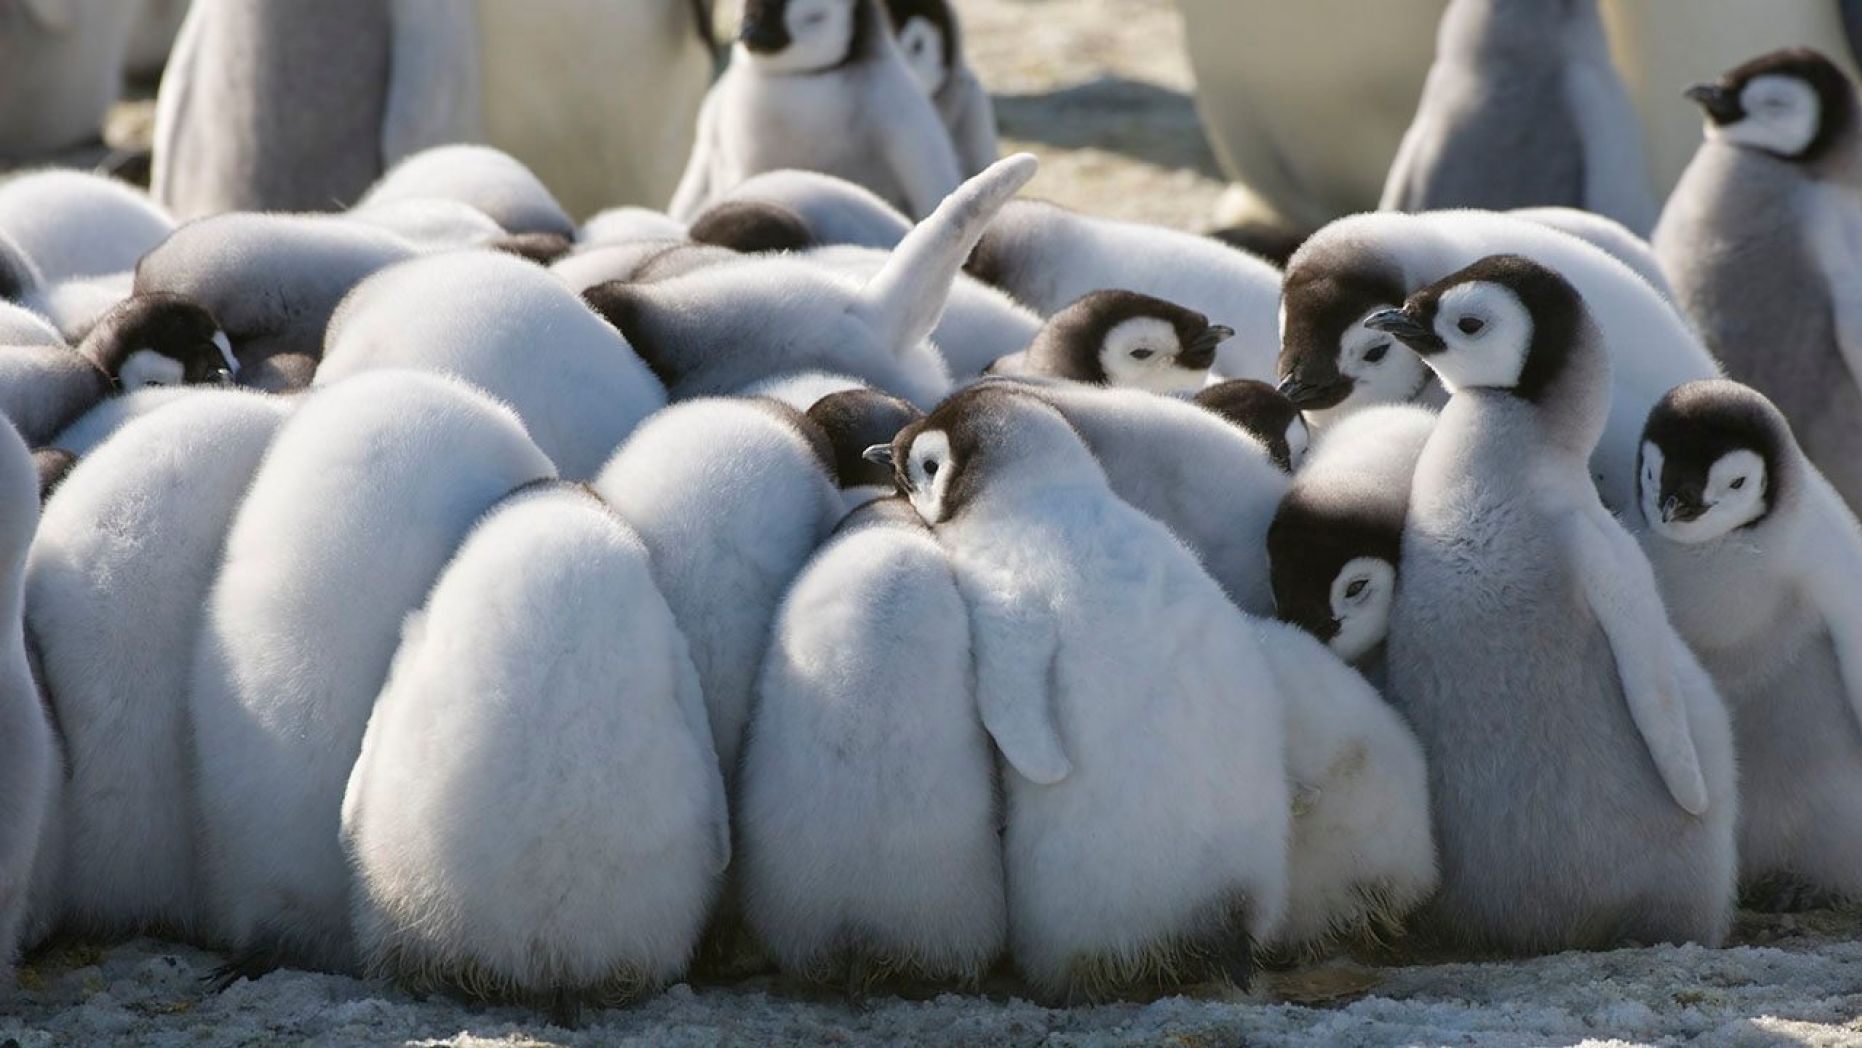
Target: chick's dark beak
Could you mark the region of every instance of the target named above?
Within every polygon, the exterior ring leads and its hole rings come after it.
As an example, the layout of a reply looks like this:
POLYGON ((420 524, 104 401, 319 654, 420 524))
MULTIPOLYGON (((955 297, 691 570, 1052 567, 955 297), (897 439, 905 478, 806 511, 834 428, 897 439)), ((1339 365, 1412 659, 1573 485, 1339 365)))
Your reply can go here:
POLYGON ((1667 524, 1692 522, 1704 515, 1707 509, 1698 493, 1682 491, 1667 496, 1663 501, 1661 507, 1661 515, 1663 523, 1667 524))
POLYGON ((1734 122, 1746 115, 1736 92, 1722 85, 1714 83, 1701 83, 1688 87, 1684 93, 1685 97, 1699 106, 1717 126, 1734 122))
POLYGON ((1416 316, 1404 309, 1387 309, 1374 314, 1362 321, 1365 327, 1389 334, 1420 354, 1426 355, 1444 350, 1446 344, 1432 329, 1416 316))
POLYGON ((786 28, 782 23, 780 13, 760 13, 752 11, 746 12, 740 27, 739 40, 749 52, 761 54, 772 54, 780 52, 786 48, 790 41, 786 28))
POLYGON ((1177 359, 1179 366, 1195 370, 1205 370, 1213 365, 1218 346, 1234 334, 1233 328, 1222 325, 1211 325, 1190 340, 1179 353, 1177 359))
POLYGON ((1275 388, 1299 410, 1325 410, 1342 402, 1351 394, 1353 383, 1342 375, 1336 381, 1324 382, 1314 382, 1303 379, 1297 372, 1285 376, 1275 388))

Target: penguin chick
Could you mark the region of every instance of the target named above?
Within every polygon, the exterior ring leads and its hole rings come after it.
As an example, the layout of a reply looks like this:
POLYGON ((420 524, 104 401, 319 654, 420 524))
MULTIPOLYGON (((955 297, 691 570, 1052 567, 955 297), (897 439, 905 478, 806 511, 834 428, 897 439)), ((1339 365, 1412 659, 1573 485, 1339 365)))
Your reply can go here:
POLYGON ((1383 647, 1396 594, 1402 535, 1415 467, 1436 422, 1435 414, 1423 408, 1393 405, 1367 409, 1329 428, 1281 502, 1267 536, 1277 616, 1306 630, 1378 685, 1384 681, 1383 647))
POLYGON ((1286 703, 1287 730, 1286 759, 1292 794, 1288 919, 1268 945, 1272 953, 1294 960, 1322 955, 1344 942, 1374 941, 1401 930, 1403 918, 1435 891, 1439 878, 1430 823, 1428 775, 1421 747, 1405 722, 1366 681, 1308 634, 1289 624, 1254 620, 1259 642, 1286 703))
POLYGON ((785 971, 806 978, 841 980, 856 997, 872 975, 975 984, 1006 945, 1007 923, 992 744, 977 717, 971 675, 972 646, 966 609, 942 548, 905 500, 889 497, 856 510, 799 574, 775 620, 744 752, 738 816, 746 920, 785 971))
POLYGON ((47 285, 126 272, 175 229, 175 221, 141 191, 115 179, 85 172, 62 170, 42 170, 11 176, 0 184, 0 228, 30 257, 47 285))
POLYGON ((1114 288, 1153 296, 1205 315, 1212 322, 1233 330, 1235 338, 1224 347, 1212 369, 1221 378, 1271 379, 1278 340, 1275 331, 1280 293, 1280 272, 1263 260, 1209 238, 1156 226, 1083 215, 1044 201, 1018 199, 1006 205, 991 224, 964 267, 969 274, 1004 291, 1040 315, 1049 318, 1093 291, 1114 288))
POLYGON ((724 200, 715 204, 694 219, 690 225, 689 236, 693 242, 727 248, 745 255, 784 251, 801 251, 816 245, 802 217, 780 204, 753 200, 724 200))
POLYGON ((55 806, 62 776, 55 740, 29 661, 24 615, 25 565, 39 519, 38 474, 26 444, 11 426, 0 420, 0 626, 0 756, 0 880, 0 980, 11 983, 12 966, 22 946, 48 923, 40 887, 56 877, 46 873, 54 857, 40 854, 48 838, 56 840, 55 806))
POLYGON ((1039 164, 1024 154, 1004 159, 958 189, 892 251, 884 267, 860 287, 803 260, 781 256, 763 256, 645 284, 607 283, 585 290, 584 300, 617 327, 664 383, 673 399, 734 391, 771 377, 812 369, 846 373, 924 407, 934 403, 948 391, 949 371, 928 338, 937 324, 962 261, 999 207, 1032 177, 1039 164))
POLYGON ((1778 909, 1862 898, 1862 670, 1862 603, 1853 589, 1862 575, 1862 528, 1829 484, 1805 458, 1782 414, 1758 392, 1733 382, 1716 381, 1681 385, 1655 407, 1644 433, 1640 504, 1644 543, 1677 629, 1713 675, 1732 714, 1739 761, 1741 798, 1739 853, 1742 881, 1756 904, 1778 909))
POLYGON ((1050 317, 1026 350, 993 363, 986 374, 1051 376, 1094 385, 1126 387, 1164 394, 1188 393, 1205 385, 1219 345, 1235 334, 1232 328, 1210 323, 1206 316, 1161 299, 1128 291, 1106 290, 1092 292, 1050 317))
POLYGON ((1788 49, 1761 56, 1687 92, 1705 113, 1706 137, 1673 189, 1653 238, 1656 252, 1675 289, 1675 302, 1726 367, 1727 376, 1757 389, 1784 413, 1805 453, 1855 511, 1862 506, 1862 298, 1856 290, 1862 259, 1855 246, 1862 236, 1862 103, 1850 78, 1829 59, 1808 49, 1788 49))
POLYGON ((779 206, 800 217, 814 242, 824 245, 851 245, 891 250, 910 231, 912 220, 867 188, 856 183, 821 172, 797 169, 783 169, 754 175, 724 195, 723 201, 764 202, 779 206))
POLYGON ((1643 235, 1653 226, 1657 209, 1642 147, 1642 127, 1612 60, 1596 0, 1453 0, 1442 16, 1434 56, 1415 115, 1389 172, 1379 206, 1383 210, 1420 211, 1453 208, 1503 209, 1535 205, 1562 205, 1605 214, 1643 235))
POLYGON ((916 218, 927 216, 964 178, 948 133, 894 43, 878 0, 748 0, 731 60, 704 100, 689 163, 667 210, 673 217, 687 222, 751 175, 782 168, 805 168, 844 177, 866 187, 916 218))
POLYGON ((329 322, 324 354, 314 385, 320 388, 363 372, 405 368, 443 373, 470 383, 514 408, 532 437, 569 480, 591 478, 639 422, 665 405, 664 389, 618 333, 594 314, 549 271, 505 255, 473 251, 444 253, 391 266, 363 280, 343 301, 329 322))
POLYGON ((189 222, 144 257, 135 269, 135 294, 172 294, 195 302, 221 321, 240 366, 239 384, 272 392, 308 386, 321 354, 326 324, 342 297, 366 276, 395 262, 413 257, 419 251, 412 243, 385 230, 334 216, 234 213, 189 222))
POLYGON ((833 449, 835 474, 842 489, 858 489, 890 485, 891 473, 883 464, 872 462, 863 455, 873 445, 889 444, 899 431, 923 416, 923 412, 904 400, 871 389, 857 388, 830 393, 814 402, 805 413, 826 435, 833 449))
POLYGON ((1310 444, 1311 434, 1305 419, 1289 399, 1268 383, 1250 379, 1234 379, 1211 385, 1197 392, 1192 401, 1235 425, 1264 445, 1277 465, 1290 474, 1298 469, 1310 444))
POLYGON ((407 156, 381 176, 356 205, 361 210, 407 200, 452 200, 468 205, 485 214, 509 234, 552 234, 574 241, 578 228, 542 182, 522 162, 502 151, 485 145, 455 144, 432 147, 407 156))
POLYGON ((1251 626, 1166 527, 1117 498, 1092 454, 1059 411, 1008 384, 989 384, 962 391, 898 435, 889 450, 899 487, 948 551, 970 616, 977 708, 1004 761, 1005 857, 1011 942, 1017 966, 1037 992, 1050 999, 1094 999, 1209 979, 1247 985, 1256 944, 1273 935, 1286 906, 1289 803, 1282 704, 1251 626))
POLYGON ((1457 945, 1510 952, 1609 947, 1624 942, 1720 942, 1730 923, 1735 873, 1736 788, 1730 725, 1714 686, 1669 622, 1647 557, 1598 498, 1585 467, 1610 411, 1609 356, 1589 301, 1558 271, 1520 256, 1492 256, 1417 291, 1403 307, 1368 317, 1369 328, 1393 334, 1421 354, 1452 394, 1417 463, 1401 553, 1402 573, 1387 646, 1390 696, 1428 752, 1443 883, 1427 915, 1431 932, 1457 945))
POLYGON ((691 959, 731 852, 725 800, 693 666, 639 538, 585 488, 545 483, 524 489, 493 508, 459 547, 421 610, 411 614, 343 796, 342 839, 355 873, 354 922, 364 970, 418 990, 453 989, 474 997, 553 1003, 617 1004, 680 978, 691 959))
POLYGON ((951 138, 963 176, 970 177, 998 159, 997 124, 989 95, 964 58, 961 31, 956 15, 948 0, 884 0, 897 45, 916 79, 932 101, 951 138))
POLYGON ((804 414, 774 400, 703 398, 675 404, 657 413, 636 429, 594 480, 594 487, 640 536, 651 553, 655 577, 690 644, 725 782, 736 778, 739 748, 750 713, 754 684, 778 605, 791 580, 841 517, 842 504, 830 474, 832 456, 816 444, 826 440, 804 414))

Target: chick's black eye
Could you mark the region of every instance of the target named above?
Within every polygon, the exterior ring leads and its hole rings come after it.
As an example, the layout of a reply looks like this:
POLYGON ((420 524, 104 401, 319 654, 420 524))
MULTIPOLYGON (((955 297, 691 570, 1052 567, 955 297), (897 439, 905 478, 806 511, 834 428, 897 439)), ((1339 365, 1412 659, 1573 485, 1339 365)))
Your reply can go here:
POLYGON ((1477 317, 1467 316, 1457 321, 1457 329, 1464 334, 1473 335, 1481 331, 1485 326, 1485 322, 1477 317))
POLYGON ((1734 490, 1740 490, 1745 486, 1746 478, 1740 477, 1734 480, 1729 487, 1734 490))
POLYGON ((1362 579, 1358 579, 1351 582, 1346 589, 1346 597, 1354 599, 1361 595, 1368 583, 1368 580, 1362 579))
POLYGON ((935 460, 926 460, 923 467, 927 478, 935 478, 939 468, 939 463, 935 460))
POLYGON ((1374 364, 1384 360, 1389 348, 1389 343, 1380 343, 1366 350, 1363 356, 1365 362, 1374 364))
POLYGON ((1154 350, 1147 348, 1139 348, 1131 351, 1130 355, 1133 359, 1142 360, 1148 359, 1154 355, 1154 350))

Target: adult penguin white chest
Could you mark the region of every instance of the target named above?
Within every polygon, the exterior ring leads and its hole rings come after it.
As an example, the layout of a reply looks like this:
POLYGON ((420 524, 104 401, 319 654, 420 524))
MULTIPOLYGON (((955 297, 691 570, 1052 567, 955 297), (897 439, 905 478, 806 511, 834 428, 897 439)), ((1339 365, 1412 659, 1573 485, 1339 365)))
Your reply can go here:
POLYGON ((1046 318, 1096 290, 1119 289, 1153 296, 1206 315, 1210 322, 1231 329, 1236 335, 1219 354, 1213 371, 1222 378, 1271 379, 1278 340, 1275 330, 1280 284, 1280 272, 1263 260, 1210 238, 1141 223, 1112 220, 1076 213, 1044 201, 1019 200, 1007 205, 991 224, 964 268, 974 277, 999 288, 1046 318))
POLYGON ((412 987, 555 1005, 561 1022, 582 1003, 612 1004, 680 978, 693 954, 731 851, 725 798, 697 680, 676 622, 654 583, 648 553, 638 537, 586 488, 544 483, 516 493, 489 512, 453 557, 421 610, 410 617, 343 798, 342 835, 356 874, 355 927, 365 970, 412 987))
POLYGON ((0 187, 0 228, 30 256, 46 282, 55 284, 76 278, 99 277, 132 271, 140 258, 174 231, 175 221, 140 191, 114 179, 75 171, 39 171, 7 179, 0 187))
POLYGON ((1676 626, 1713 676, 1732 714, 1739 761, 1741 797, 1739 855, 1747 905, 1786 909, 1862 897, 1862 648, 1862 606, 1855 583, 1862 575, 1862 528, 1828 483, 1805 458, 1782 414, 1756 390, 1719 380, 1678 387, 1652 413, 1644 436, 1640 504, 1644 542, 1676 626))
POLYGON ((1418 406, 1382 406, 1359 412, 1329 428, 1306 464, 1299 471, 1277 510, 1267 538, 1277 616, 1307 631, 1381 687, 1385 681, 1384 647, 1399 576, 1401 544, 1416 464, 1435 426, 1436 414, 1418 406))
POLYGON ((354 965, 348 916, 349 876, 337 830, 343 790, 374 702, 386 678, 403 616, 420 604, 461 540, 485 510, 510 490, 555 473, 511 411, 454 379, 397 370, 359 376, 311 394, 277 434, 228 533, 225 554, 203 613, 192 673, 191 706, 200 795, 205 922, 235 951, 228 975, 255 974, 281 962, 343 970, 354 965))
POLYGON ((1729 376, 1760 391, 1783 411, 1804 451, 1854 510, 1862 506, 1862 299, 1855 290, 1862 265, 1862 105, 1849 78, 1824 56, 1805 50, 1787 50, 1760 57, 1688 92, 1706 113, 1707 135, 1665 206, 1653 243, 1675 289, 1677 303, 1725 364, 1729 376))
POLYGON ((1090 293, 1050 317, 1024 349, 990 363, 987 370, 991 375, 1052 377, 1091 385, 1138 389, 1161 394, 1190 394, 1206 384, 1220 344, 1235 333, 1230 328, 1210 323, 1205 315, 1153 296, 1115 290, 1103 290, 1090 293))
POLYGON ((626 336, 628 342, 664 382, 672 398, 732 392, 772 377, 811 369, 845 373, 928 408, 949 388, 949 370, 929 338, 941 317, 955 276, 991 217, 1036 172, 1037 160, 1025 154, 1006 158, 963 185, 901 241, 878 272, 860 286, 802 260, 780 256, 753 258, 647 283, 607 283, 586 290, 583 297, 626 336))
POLYGON ((753 174, 785 168, 805 168, 842 177, 866 187, 915 218, 925 217, 964 179, 949 135, 893 40, 878 0, 749 0, 729 65, 705 98, 689 163, 667 211, 676 219, 688 220, 753 174))
POLYGON ((1592 458, 1592 475, 1606 506, 1619 513, 1633 506, 1636 450, 1647 411, 1669 390, 1684 382, 1720 376, 1719 365, 1671 304, 1622 262, 1582 239, 1517 216, 1479 211, 1448 211, 1416 215, 1381 213, 1357 215, 1333 222, 1307 240, 1288 265, 1285 283, 1279 366, 1282 389, 1321 427, 1372 402, 1426 402, 1443 394, 1416 354, 1385 332, 1367 327, 1367 317, 1398 305, 1409 294, 1489 255, 1518 254, 1554 269, 1577 290, 1596 326, 1608 363, 1607 421, 1592 458))
POLYGON ((750 712, 753 688, 778 603, 794 577, 841 516, 841 502, 831 476, 832 456, 818 430, 800 412, 771 400, 703 399, 670 406, 638 428, 594 481, 595 489, 639 534, 652 554, 654 574, 691 646, 720 763, 727 782, 735 778, 740 743, 750 712))
POLYGON ((932 100, 951 138, 964 177, 982 170, 998 158, 997 124, 989 95, 964 58, 960 24, 949 0, 885 0, 885 6, 899 49, 918 82, 932 100))
POLYGON ((272 391, 303 387, 310 383, 322 350, 326 324, 341 299, 363 278, 393 263, 413 257, 418 250, 411 242, 382 229, 333 217, 275 214, 237 213, 189 222, 143 258, 136 271, 135 294, 171 294, 197 303, 220 321, 240 365, 239 384, 272 391))
POLYGON ((842 979, 856 997, 874 975, 975 982, 1005 946, 1007 925, 992 746, 977 717, 971 680, 972 648, 967 612, 943 550, 908 503, 892 497, 856 510, 795 580, 776 618, 746 742, 737 812, 746 920, 785 971, 805 978, 842 979))
POLYGON ((44 687, 61 726, 68 766, 61 824, 65 859, 60 885, 62 920, 71 928, 108 937, 160 929, 185 934, 196 931, 195 819, 188 693, 193 648, 228 528, 272 435, 289 412, 291 399, 228 391, 204 393, 135 420, 67 476, 46 506, 27 568, 28 627, 35 639, 44 687))
POLYGON ((1289 804, 1281 702, 1250 624, 1164 526, 1116 498, 1099 466, 1059 411, 1009 385, 989 385, 963 391, 899 435, 890 449, 900 487, 948 551, 970 616, 977 706, 1006 763, 1004 844, 1011 942, 1016 964, 1037 992, 1054 999, 1093 998, 1208 979, 1246 985, 1256 944, 1272 934, 1286 907, 1289 804))
POLYGON ((434 371, 467 381, 513 407, 536 442, 569 480, 591 478, 639 421, 665 405, 664 389, 617 331, 593 313, 550 271, 512 256, 479 250, 436 255, 393 266, 366 279, 346 298, 331 319, 315 384, 320 387, 363 372, 399 368, 434 371))
POLYGON ((1606 947, 1625 942, 1720 942, 1730 921, 1734 881, 1735 778, 1728 716, 1710 680, 1670 625, 1647 558, 1595 495, 1584 465, 1604 426, 1609 362, 1586 300, 1563 275, 1521 256, 1494 256, 1471 265, 1368 320, 1420 352, 1453 393, 1418 461, 1403 540, 1402 572, 1387 645, 1389 693, 1428 752, 1443 884, 1428 912, 1430 927, 1450 942, 1513 953, 1606 947))
POLYGON ((1380 207, 1408 211, 1470 207, 1499 210, 1534 205, 1570 206, 1605 214, 1646 235, 1657 211, 1643 150, 1641 124, 1613 62, 1596 0, 1454 0, 1443 15, 1432 65, 1415 116, 1388 174, 1380 207))
POLYGON ((1274 610, 1265 537, 1289 480, 1258 441, 1194 404, 1135 390, 1099 389, 1070 382, 1020 386, 1059 409, 1093 453, 1117 497, 1168 526, 1195 554, 1203 566, 1235 604, 1250 615, 1271 616, 1274 610))
POLYGON ((38 480, 31 453, 10 425, 0 424, 0 630, 0 757, 0 874, 0 980, 10 983, 12 966, 30 922, 36 927, 50 923, 43 916, 29 913, 35 906, 35 866, 43 866, 42 841, 57 834, 55 801, 62 773, 54 736, 29 663, 23 617, 26 560, 39 515, 38 480))

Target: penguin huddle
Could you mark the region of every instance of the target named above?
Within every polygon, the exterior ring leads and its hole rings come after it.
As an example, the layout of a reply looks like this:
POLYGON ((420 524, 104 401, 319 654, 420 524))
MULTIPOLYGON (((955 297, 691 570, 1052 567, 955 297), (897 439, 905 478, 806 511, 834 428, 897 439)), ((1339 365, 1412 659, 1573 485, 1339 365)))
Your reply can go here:
MULTIPOLYGON (((1023 196, 1038 162, 963 148, 981 118, 947 7, 875 0, 752 0, 670 214, 628 207, 577 223, 522 163, 482 146, 414 153, 337 214, 226 213, 175 226, 146 198, 83 178, 34 190, 100 203, 8 211, 0 182, 0 497, 0 957, 64 936, 165 935, 222 952, 221 986, 298 966, 546 1009, 561 1022, 677 984, 767 970, 848 994, 1000 985, 1057 1004, 1248 988, 1260 968, 1293 966, 1400 935, 1470 957, 1725 939, 1737 903, 1793 908, 1862 898, 1862 532, 1839 470, 1859 456, 1838 401, 1862 388, 1843 296, 1856 88, 1813 54, 1769 55, 1689 94, 1708 112, 1708 142, 1649 245, 1581 199, 1492 199, 1496 209, 1350 215, 1308 237, 1283 269, 1207 238, 1071 212, 1023 196), (1750 307, 1731 287, 1759 244, 1789 251, 1800 285, 1750 307), (1763 331, 1795 339, 1782 393, 1735 381, 1763 331), (100 310, 74 338, 44 289, 98 278, 100 310), (1814 226, 1799 244, 1745 212, 1756 193, 1814 226)), ((1432 120, 1404 161, 1424 165, 1461 131, 1432 120)), ((1445 42, 1488 26, 1456 0, 1445 42)))

